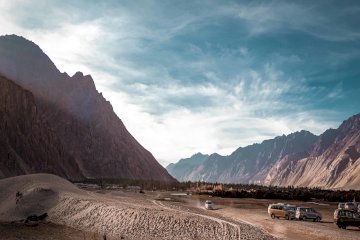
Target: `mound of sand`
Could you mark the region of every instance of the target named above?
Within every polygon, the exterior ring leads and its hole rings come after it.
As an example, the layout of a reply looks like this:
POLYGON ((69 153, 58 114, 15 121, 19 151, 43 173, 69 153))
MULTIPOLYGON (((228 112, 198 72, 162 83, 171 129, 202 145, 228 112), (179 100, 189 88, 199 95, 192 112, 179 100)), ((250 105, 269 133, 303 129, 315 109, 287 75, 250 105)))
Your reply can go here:
POLYGON ((75 193, 83 194, 84 191, 79 189, 71 183, 66 180, 54 175, 48 174, 33 174, 31 175, 18 176, 0 180, 0 221, 15 221, 25 219, 31 215, 40 215, 48 211, 53 207, 57 205, 59 201, 59 193, 67 192, 77 194, 75 193))
POLYGON ((0 180, 0 221, 11 221, 23 219, 30 215, 38 215, 48 213, 47 221, 72 227, 81 230, 96 232, 118 239, 122 238, 127 239, 242 239, 273 239, 273 237, 266 234, 259 229, 247 224, 230 222, 200 214, 173 209, 161 202, 142 197, 117 197, 85 191, 78 188, 71 183, 59 177, 48 174, 33 174, 0 180), (19 192, 23 195, 19 198, 15 196, 19 192))

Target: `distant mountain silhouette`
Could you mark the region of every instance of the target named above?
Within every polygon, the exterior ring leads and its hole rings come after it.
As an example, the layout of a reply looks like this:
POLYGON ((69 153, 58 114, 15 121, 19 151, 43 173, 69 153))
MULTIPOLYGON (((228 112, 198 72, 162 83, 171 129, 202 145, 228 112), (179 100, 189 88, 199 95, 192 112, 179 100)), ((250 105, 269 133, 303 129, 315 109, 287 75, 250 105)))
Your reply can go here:
POLYGON ((191 174, 192 170, 206 160, 209 156, 210 155, 205 155, 200 153, 196 153, 198 154, 195 154, 189 158, 178 160, 180 161, 175 164, 171 163, 166 168, 170 174, 178 180, 181 181, 186 181, 189 174, 191 174))
POLYGON ((222 156, 218 154, 212 154, 199 164, 187 164, 188 167, 186 171, 179 171, 179 165, 183 165, 182 160, 177 163, 167 167, 169 172, 180 181, 202 181, 232 183, 252 183, 283 186, 303 186, 333 188, 360 189, 360 114, 357 114, 342 123, 338 129, 328 129, 318 137, 307 131, 296 132, 286 136, 285 135, 264 141, 260 144, 254 144, 243 148, 239 148, 229 156, 222 156))
POLYGON ((280 185, 313 186, 328 188, 360 189, 360 114, 357 114, 342 123, 338 129, 329 129, 323 133, 312 147, 309 155, 305 157, 285 158, 277 162, 270 171, 265 181, 266 184, 280 185))
POLYGON ((8 144, 7 150, 1 148, 0 155, 0 176, 5 177, 24 173, 43 172, 53 173, 73 179, 86 178, 112 178, 145 179, 168 181, 175 181, 167 172, 154 158, 150 152, 143 148, 127 130, 121 120, 116 116, 110 103, 97 91, 92 77, 78 72, 71 77, 59 71, 54 64, 42 50, 34 43, 16 35, 0 36, 0 71, 2 84, 7 87, 1 90, 0 98, 12 100, 2 102, 0 124, 7 124, 6 134, 1 139, 8 144), (19 114, 24 109, 26 116, 19 114), (30 112, 29 108, 36 112, 30 112), (7 156, 11 156, 11 162, 7 156), (12 124, 8 125, 11 120, 12 124))
MULTIPOLYGON (((263 141, 261 144, 254 144, 243 148, 239 148, 230 155, 228 156, 222 156, 216 153, 211 155, 204 161, 201 164, 193 166, 192 171, 187 171, 186 175, 178 177, 179 173, 173 173, 173 176, 180 180, 202 181, 236 183, 260 183, 264 181, 269 170, 276 162, 288 154, 299 152, 307 151, 316 140, 318 137, 307 131, 301 131, 285 136, 285 135, 277 137, 273 139, 263 141)), ((172 168, 177 169, 176 167, 181 161, 172 168)))

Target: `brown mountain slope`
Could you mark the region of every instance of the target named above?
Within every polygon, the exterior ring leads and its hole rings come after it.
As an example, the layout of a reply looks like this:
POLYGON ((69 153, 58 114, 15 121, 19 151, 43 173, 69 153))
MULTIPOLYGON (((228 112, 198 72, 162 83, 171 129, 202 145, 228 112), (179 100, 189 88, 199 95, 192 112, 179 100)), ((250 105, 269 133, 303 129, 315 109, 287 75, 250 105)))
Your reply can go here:
POLYGON ((33 93, 40 117, 48 123, 51 130, 59 139, 64 147, 64 151, 72 157, 80 169, 79 174, 89 178, 113 178, 146 179, 168 181, 175 181, 167 172, 154 158, 150 152, 143 148, 127 130, 122 122, 115 114, 110 103, 96 90, 93 80, 89 75, 85 76, 79 72, 70 78, 66 73, 61 73, 37 45, 21 37, 12 35, 0 37, 0 73, 33 93))
POLYGON ((301 158, 301 156, 293 158, 287 157, 282 159, 270 170, 266 180, 267 184, 288 186, 286 185, 303 186, 313 186, 329 188, 333 188, 360 189, 360 113, 343 122, 339 128, 335 130, 329 130, 322 134, 314 146, 310 157, 301 158))
POLYGON ((201 161, 196 163, 196 158, 185 159, 187 164, 183 160, 171 166, 169 170, 177 179, 184 181, 205 181, 214 182, 237 183, 252 183, 263 184, 266 177, 269 171, 277 161, 289 154, 296 154, 300 152, 306 154, 309 149, 318 137, 307 131, 301 131, 286 135, 280 136, 273 139, 266 140, 259 144, 255 144, 244 147, 240 147, 228 156, 222 156, 216 153, 206 157, 201 161), (189 163, 191 160, 192 164, 189 163))
POLYGON ((39 172, 47 172, 56 174, 74 180, 83 178, 78 167, 71 155, 67 154, 64 150, 60 140, 57 137, 50 129, 47 122, 41 119, 33 96, 31 92, 25 90, 13 82, 1 76, 0 77, 0 150, 0 178, 17 175, 39 172))

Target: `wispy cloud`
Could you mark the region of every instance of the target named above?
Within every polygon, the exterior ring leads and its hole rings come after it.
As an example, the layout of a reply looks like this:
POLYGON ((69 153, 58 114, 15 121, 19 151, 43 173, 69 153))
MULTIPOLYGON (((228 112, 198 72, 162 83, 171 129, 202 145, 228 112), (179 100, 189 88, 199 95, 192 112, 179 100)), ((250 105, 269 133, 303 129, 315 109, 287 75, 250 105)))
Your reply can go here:
POLYGON ((351 41, 360 39, 360 31, 358 27, 353 24, 357 17, 359 7, 354 3, 346 5, 329 1, 325 1, 307 4, 301 2, 277 1, 268 1, 264 2, 252 2, 248 4, 235 4, 227 11, 240 19, 245 21, 249 29, 249 35, 255 35, 267 33, 273 34, 276 33, 288 33, 291 31, 298 31, 324 39, 331 41, 351 41))
POLYGON ((327 2, 309 3, 280 1, 246 2, 231 1, 225 5, 215 1, 174 2, 170 1, 133 1, 126 3, 115 1, 98 2, 80 1, 39 1, 35 4, 24 0, 10 1, 0 0, 0 32, 21 35, 37 43, 54 62, 60 70, 72 74, 78 71, 93 75, 97 87, 112 104, 116 112, 133 135, 161 161, 170 162, 199 152, 228 154, 238 147, 302 129, 306 129, 318 134, 330 127, 334 127, 343 119, 357 110, 346 106, 356 94, 356 87, 349 90, 349 84, 354 84, 360 73, 355 68, 359 61, 359 30, 353 19, 358 19, 355 8, 334 6, 327 2), (342 20, 345 15, 350 19, 342 20))

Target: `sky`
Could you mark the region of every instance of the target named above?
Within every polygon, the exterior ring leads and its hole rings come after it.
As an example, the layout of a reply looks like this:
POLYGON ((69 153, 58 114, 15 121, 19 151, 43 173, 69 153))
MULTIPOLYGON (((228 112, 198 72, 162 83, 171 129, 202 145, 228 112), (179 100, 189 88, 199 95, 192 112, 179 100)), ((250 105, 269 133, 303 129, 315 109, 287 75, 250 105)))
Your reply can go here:
POLYGON ((311 1, 231 1, 224 0, 160 1, 145 0, 141 1, 43 0, 0 0, 0 35, 11 34, 21 35, 39 45, 61 71, 72 75, 78 71, 92 75, 97 88, 111 103, 115 111, 130 132, 144 147, 148 149, 163 166, 199 152, 211 154, 215 152, 226 155, 241 147, 275 137, 304 129, 319 135, 328 128, 337 128, 343 120, 360 112, 360 2, 323 0, 311 1))

